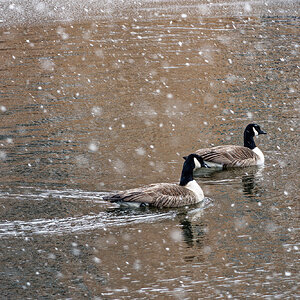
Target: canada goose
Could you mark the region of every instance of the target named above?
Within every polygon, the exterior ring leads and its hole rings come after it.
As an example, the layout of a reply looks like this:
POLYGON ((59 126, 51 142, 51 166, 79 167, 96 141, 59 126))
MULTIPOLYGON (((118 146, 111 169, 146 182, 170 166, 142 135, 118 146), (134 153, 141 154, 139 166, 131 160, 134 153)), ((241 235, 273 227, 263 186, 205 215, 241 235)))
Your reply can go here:
POLYGON ((255 124, 250 124, 245 128, 244 135, 244 146, 229 145, 225 145, 202 149, 195 151, 195 153, 203 157, 205 163, 210 167, 220 168, 229 167, 243 167, 257 165, 264 165, 264 156, 262 152, 256 145, 254 141, 254 136, 257 136, 261 134, 266 134, 266 132, 261 129, 259 125, 255 124))
POLYGON ((195 154, 191 154, 187 156, 183 166, 179 185, 174 183, 157 183, 138 188, 123 191, 104 197, 104 199, 124 205, 140 207, 149 205, 149 206, 162 208, 163 207, 178 207, 195 204, 202 201, 204 197, 203 191, 196 181, 193 178, 193 171, 195 168, 208 167, 204 162, 201 156, 195 154))

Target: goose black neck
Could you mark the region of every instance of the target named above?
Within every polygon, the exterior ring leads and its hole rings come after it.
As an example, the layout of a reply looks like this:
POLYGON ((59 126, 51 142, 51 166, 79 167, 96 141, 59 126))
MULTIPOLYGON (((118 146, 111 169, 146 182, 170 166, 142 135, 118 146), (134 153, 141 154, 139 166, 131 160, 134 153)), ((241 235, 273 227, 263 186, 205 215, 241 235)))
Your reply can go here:
POLYGON ((253 133, 252 133, 246 129, 244 132, 244 147, 247 147, 251 149, 252 151, 256 146, 256 145, 254 141, 254 138, 253 133))
POLYGON ((180 181, 180 185, 183 186, 184 186, 189 182, 193 180, 193 162, 194 164, 193 160, 192 162, 193 158, 188 158, 184 163, 181 175, 180 181))

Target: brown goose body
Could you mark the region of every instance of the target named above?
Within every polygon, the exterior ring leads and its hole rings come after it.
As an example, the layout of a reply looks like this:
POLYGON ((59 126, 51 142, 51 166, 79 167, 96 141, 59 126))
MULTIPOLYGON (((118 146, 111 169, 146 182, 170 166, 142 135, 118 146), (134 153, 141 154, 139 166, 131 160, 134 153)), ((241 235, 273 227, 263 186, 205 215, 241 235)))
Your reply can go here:
POLYGON ((257 165, 260 159, 259 155, 258 155, 252 150, 246 147, 233 145, 226 145, 222 146, 218 146, 210 148, 200 149, 194 152, 203 157, 204 161, 211 167, 245 167, 250 166, 257 165))
POLYGON ((158 184, 153 184, 139 188, 131 189, 126 191, 120 192, 110 197, 110 202, 116 202, 137 203, 147 205, 154 207, 163 208, 178 207, 195 204, 203 200, 204 196, 198 197, 194 192, 183 186, 177 184, 167 183, 156 183, 158 184))
POLYGON ((244 146, 230 145, 223 145, 210 148, 200 149, 194 152, 201 156, 206 164, 210 167, 222 168, 231 167, 244 167, 264 164, 264 156, 262 152, 256 145, 254 141, 254 137, 263 134, 267 133, 261 129, 259 125, 255 124, 248 124, 244 131, 244 146))
POLYGON ((157 183, 138 188, 131 189, 106 196, 104 199, 112 202, 116 202, 119 204, 127 206, 133 206, 137 207, 146 205, 161 208, 179 207, 183 206, 192 205, 200 202, 205 198, 201 188, 193 178, 193 172, 195 168, 208 167, 204 162, 202 157, 196 154, 190 154, 186 159, 183 165, 181 176, 179 184, 169 183, 157 183))

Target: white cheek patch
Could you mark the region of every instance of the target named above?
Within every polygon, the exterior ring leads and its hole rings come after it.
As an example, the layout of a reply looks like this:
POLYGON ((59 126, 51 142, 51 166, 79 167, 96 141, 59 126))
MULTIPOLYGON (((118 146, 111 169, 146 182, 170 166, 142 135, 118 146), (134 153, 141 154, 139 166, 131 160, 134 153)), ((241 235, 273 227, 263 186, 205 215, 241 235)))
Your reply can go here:
POLYGON ((198 160, 194 157, 195 168, 201 168, 201 166, 198 160))
POLYGON ((253 127, 254 135, 257 136, 259 135, 256 129, 253 127))

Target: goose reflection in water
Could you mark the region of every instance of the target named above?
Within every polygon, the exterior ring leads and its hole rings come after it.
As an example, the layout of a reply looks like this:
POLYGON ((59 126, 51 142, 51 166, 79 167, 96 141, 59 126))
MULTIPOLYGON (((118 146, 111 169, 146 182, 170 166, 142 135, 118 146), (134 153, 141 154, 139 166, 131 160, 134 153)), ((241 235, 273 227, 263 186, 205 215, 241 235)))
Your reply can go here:
POLYGON ((244 195, 248 197, 259 196, 261 192, 261 188, 260 184, 263 180, 263 174, 264 166, 253 166, 249 167, 239 169, 235 168, 223 170, 218 170, 213 168, 202 170, 197 170, 194 175, 195 177, 202 178, 204 183, 207 185, 211 184, 214 185, 224 185, 231 184, 237 182, 242 182, 242 191, 244 195))
POLYGON ((258 167, 260 168, 256 168, 252 169, 244 175, 242 176, 243 194, 251 199, 256 196, 260 196, 261 194, 262 189, 261 188, 260 183, 263 179, 263 173, 262 175, 263 167, 258 167))
MULTIPOLYGON (((188 207, 183 207, 175 210, 151 208, 147 207, 132 208, 120 206, 107 209, 107 212, 111 214, 116 218, 122 219, 124 217, 138 220, 140 218, 146 219, 150 222, 154 222, 155 223, 162 220, 175 219, 180 227, 180 236, 179 240, 185 244, 187 248, 192 248, 196 247, 200 249, 199 255, 184 255, 184 261, 203 261, 206 247, 205 242, 205 238, 207 230, 207 225, 202 220, 203 214, 205 213, 205 209, 213 205, 213 200, 206 197, 203 203, 188 207)), ((164 225, 162 223, 162 231, 164 225)))
POLYGON ((184 261, 189 262, 202 262, 206 260, 205 256, 211 252, 211 248, 207 244, 207 225, 202 221, 198 219, 198 221, 193 220, 193 218, 183 218, 180 222, 180 226, 182 230, 182 235, 184 243, 185 242, 187 249, 185 256, 183 257, 184 261), (197 251, 188 251, 189 248, 197 248, 197 251))

